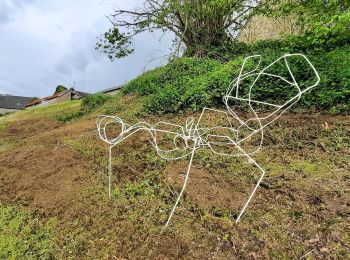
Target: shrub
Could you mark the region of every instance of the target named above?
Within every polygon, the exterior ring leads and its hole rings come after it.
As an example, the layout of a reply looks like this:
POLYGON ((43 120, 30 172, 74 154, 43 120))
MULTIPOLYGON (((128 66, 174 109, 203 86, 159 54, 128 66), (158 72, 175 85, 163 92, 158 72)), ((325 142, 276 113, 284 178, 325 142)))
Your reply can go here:
POLYGON ((90 95, 86 97, 83 98, 82 103, 82 109, 85 111, 89 111, 97 108, 101 106, 107 101, 112 98, 111 97, 111 96, 101 93, 97 93, 97 94, 90 95))
POLYGON ((56 94, 64 91, 68 89, 62 85, 58 85, 55 90, 54 94, 56 94))
POLYGON ((80 109, 81 110, 75 111, 67 112, 63 114, 56 116, 56 118, 57 120, 65 123, 71 121, 71 120, 79 118, 85 115, 85 113, 84 111, 80 109))
POLYGON ((101 93, 97 93, 97 94, 90 95, 84 98, 83 98, 82 102, 81 107, 79 110, 67 112, 63 114, 56 116, 57 121, 65 122, 65 123, 73 120, 74 119, 80 118, 97 108, 101 106, 107 101, 111 99, 112 97, 101 93))
POLYGON ((133 92, 135 92, 141 95, 146 95, 158 93, 166 85, 174 85, 181 92, 185 84, 194 77, 197 77, 203 74, 220 66, 220 62, 213 60, 208 59, 186 58, 180 58, 182 59, 177 59, 171 62, 167 65, 163 67, 147 72, 133 80, 129 84, 123 88, 123 93, 126 94, 133 92))

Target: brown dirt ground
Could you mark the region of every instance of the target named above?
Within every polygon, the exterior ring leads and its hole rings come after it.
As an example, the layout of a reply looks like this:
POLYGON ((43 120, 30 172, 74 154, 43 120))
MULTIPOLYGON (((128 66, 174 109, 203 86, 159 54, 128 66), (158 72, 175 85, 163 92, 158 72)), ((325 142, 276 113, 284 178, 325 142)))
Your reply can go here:
MULTIPOLYGON (((72 222, 80 218, 87 230, 94 229, 90 238, 95 250, 87 249, 91 244, 85 244, 81 254, 75 254, 79 258, 84 258, 84 254, 97 255, 104 259, 141 258, 168 259, 228 259, 243 258, 247 259, 270 258, 279 258, 278 253, 272 255, 271 251, 280 246, 281 258, 300 258, 302 255, 293 255, 293 247, 304 246, 303 254, 311 252, 314 258, 322 257, 337 258, 338 254, 333 254, 330 246, 334 241, 345 250, 350 250, 350 245, 343 239, 348 235, 341 233, 350 228, 344 224, 350 220, 350 210, 349 187, 350 181, 349 164, 339 165, 342 175, 331 180, 302 175, 289 177, 282 173, 275 176, 268 176, 250 208, 245 225, 226 224, 215 218, 197 220, 192 223, 191 217, 198 219, 198 212, 190 212, 188 217, 180 217, 184 210, 182 205, 179 210, 180 218, 187 221, 182 228, 178 225, 164 234, 157 232, 148 238, 146 233, 137 237, 146 227, 130 222, 118 220, 118 216, 110 215, 109 211, 113 209, 113 203, 105 199, 104 204, 99 204, 100 197, 91 192, 91 186, 104 187, 105 183, 95 184, 102 179, 106 179, 105 170, 96 164, 96 159, 107 155, 107 147, 100 142, 96 136, 94 119, 65 124, 46 119, 32 119, 13 122, 0 133, 0 140, 11 140, 11 149, 0 152, 0 197, 3 202, 18 203, 32 209, 40 209, 63 222, 72 222), (91 158, 73 150, 63 142, 66 138, 87 140, 96 148, 91 158), (268 219, 253 222, 254 214, 264 211, 265 217, 270 216, 270 209, 274 219, 281 217, 281 225, 286 225, 278 230, 290 238, 280 242, 281 233, 274 239, 275 226, 270 226, 268 219), (339 218, 342 224, 324 233, 317 232, 320 226, 327 226, 329 220, 339 218), (288 222, 284 221, 286 208, 291 209, 295 216, 288 222), (229 239, 222 239, 217 236, 218 231, 229 234, 229 239), (110 241, 103 241, 105 234, 120 237, 110 241), (96 228, 101 218, 107 223, 100 229, 96 228), (305 226, 298 222, 298 216, 304 216, 305 226), (297 186, 303 181, 311 185, 305 186, 297 186), (257 236, 251 231, 263 233, 257 236), (100 211, 91 212, 92 207, 100 211), (298 241, 293 245, 289 241, 298 241), (104 249, 108 243, 108 250, 104 249)), ((318 115, 286 115, 278 126, 286 126, 290 133, 279 140, 277 136, 266 136, 267 152, 273 161, 288 163, 288 156, 295 158, 309 158, 312 153, 326 153, 322 145, 315 148, 311 145, 307 147, 292 143, 293 134, 311 143, 316 140, 311 133, 303 133, 291 127, 296 126, 302 130, 309 126, 316 128, 316 132, 321 130, 330 131, 337 122, 343 122, 346 129, 350 127, 350 116, 333 117, 318 115), (286 147, 287 153, 281 153, 276 147, 286 147)), ((215 207, 237 210, 247 197, 232 188, 232 180, 223 174, 211 174, 220 169, 213 167, 206 168, 194 163, 185 197, 192 201, 197 208, 203 208, 211 212, 215 207)), ((180 190, 187 167, 186 162, 167 163, 163 173, 166 183, 180 190)), ((144 137, 126 143, 119 153, 130 153, 137 147, 143 147, 147 151, 153 148, 144 145, 144 137)), ((341 147, 336 154, 343 158, 350 155, 349 148, 341 147)), ((122 165, 117 171, 120 174, 136 174, 122 165)), ((143 172, 147 165, 135 165, 137 173, 143 172)), ((66 258, 65 252, 60 255, 66 258)), ((106 165, 106 161, 100 163, 106 165)))
MULTIPOLYGON (((185 194, 190 197, 193 202, 197 205, 197 207, 205 209, 209 211, 215 208, 228 208, 236 212, 238 212, 247 198, 246 194, 233 190, 234 183, 230 183, 226 180, 218 175, 214 175, 207 171, 195 166, 191 168, 189 180, 187 186, 188 188, 185 194)), ((179 189, 182 188, 187 170, 188 165, 186 161, 173 164, 169 164, 164 171, 165 178, 169 184, 173 185, 179 189)))
POLYGON ((28 206, 45 210, 50 213, 64 216, 66 210, 76 199, 79 185, 81 185, 81 180, 94 174, 92 162, 82 160, 70 149, 64 146, 60 145, 60 141, 63 137, 79 135, 91 129, 91 122, 84 124, 79 124, 79 129, 75 126, 63 126, 57 122, 45 119, 32 119, 11 123, 2 134, 0 138, 10 138, 14 143, 13 148, 6 152, 1 154, 0 160, 1 186, 1 195, 6 197, 6 201, 22 201, 28 206))

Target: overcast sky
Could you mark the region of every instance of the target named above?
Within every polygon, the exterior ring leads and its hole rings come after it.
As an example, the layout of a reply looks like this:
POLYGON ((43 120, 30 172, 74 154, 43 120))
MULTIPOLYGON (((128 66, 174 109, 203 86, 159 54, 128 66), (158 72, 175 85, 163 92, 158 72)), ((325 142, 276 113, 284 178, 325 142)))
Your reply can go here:
POLYGON ((72 87, 75 81, 77 90, 93 93, 103 89, 124 83, 147 69, 164 63, 165 59, 155 59, 169 53, 172 35, 167 35, 160 40, 158 35, 145 33, 137 38, 135 42, 136 52, 128 57, 111 63, 104 54, 95 50, 96 37, 100 35, 110 27, 110 23, 105 16, 113 12, 113 4, 123 8, 133 8, 140 0, 49 0, 0 0, 0 94, 7 94, 42 97, 52 94, 55 88, 59 84, 72 87))

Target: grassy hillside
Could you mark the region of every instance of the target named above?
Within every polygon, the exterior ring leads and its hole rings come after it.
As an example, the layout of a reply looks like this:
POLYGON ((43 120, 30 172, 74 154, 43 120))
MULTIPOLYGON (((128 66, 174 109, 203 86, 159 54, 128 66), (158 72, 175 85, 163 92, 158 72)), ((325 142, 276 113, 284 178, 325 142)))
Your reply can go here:
POLYGON ((107 162, 108 147, 98 139, 95 127, 96 116, 100 114, 117 114, 131 124, 141 119, 150 122, 162 120, 184 124, 188 116, 198 117, 198 112, 185 111, 181 113, 161 115, 148 115, 144 109, 148 97, 129 94, 114 97, 95 110, 66 120, 57 120, 80 110, 80 102, 67 103, 17 113, 0 119, 0 258, 25 259, 182 259, 198 259, 273 258, 278 259, 311 258, 350 258, 350 116, 343 115, 333 116, 316 113, 292 114, 284 115, 275 125, 268 129, 263 150, 257 154, 256 159, 267 171, 267 176, 240 223, 235 225, 234 219, 258 176, 256 169, 246 160, 213 157, 209 151, 204 150, 196 154, 190 182, 169 228, 163 231, 163 226, 180 190, 188 160, 169 162, 160 159, 147 140, 147 134, 138 134, 113 150, 113 198, 109 201, 107 190, 107 162))
MULTIPOLYGON (((346 46, 328 51, 302 51, 275 45, 279 42, 263 42, 245 49, 226 62, 221 62, 211 59, 182 58, 174 60, 167 65, 147 72, 129 83, 123 90, 124 94, 135 93, 147 97, 144 108, 147 113, 158 114, 175 113, 187 110, 198 111, 207 106, 215 106, 219 107, 223 105, 222 98, 225 94, 230 84, 239 74, 244 57, 256 54, 261 54, 263 59, 260 69, 286 53, 304 53, 314 65, 319 73, 321 78, 320 84, 310 93, 303 95, 298 103, 293 109, 299 110, 301 109, 323 111, 334 113, 348 113, 350 109, 350 47, 346 46)), ((268 77, 261 77, 253 93, 255 99, 272 103, 277 102, 283 97, 291 97, 291 87, 277 80, 272 80, 268 77)), ((301 88, 311 86, 316 80, 315 76, 306 62, 300 58, 288 58, 288 62, 301 88)), ((290 79, 289 73, 284 63, 280 62, 267 71, 290 79)), ((254 62, 248 62, 243 72, 247 72, 258 64, 254 62)), ((248 95, 248 83, 241 86, 244 98, 248 95)))

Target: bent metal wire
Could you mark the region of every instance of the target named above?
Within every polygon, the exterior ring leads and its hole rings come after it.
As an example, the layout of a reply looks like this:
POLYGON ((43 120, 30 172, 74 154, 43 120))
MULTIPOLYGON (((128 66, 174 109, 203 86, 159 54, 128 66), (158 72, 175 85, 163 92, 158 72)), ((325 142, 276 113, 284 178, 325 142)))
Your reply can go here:
POLYGON ((129 137, 139 132, 144 131, 148 133, 150 142, 156 150, 157 154, 161 157, 168 160, 176 160, 189 157, 189 162, 183 185, 166 223, 165 227, 169 225, 176 208, 187 185, 194 156, 197 150, 201 148, 209 148, 214 154, 233 157, 238 156, 246 157, 250 162, 258 168, 261 173, 259 178, 255 186, 237 217, 236 222, 239 222, 265 175, 265 171, 251 156, 261 149, 264 137, 264 129, 279 118, 282 114, 297 102, 303 94, 318 85, 320 78, 318 73, 307 57, 301 54, 285 54, 258 72, 262 59, 260 55, 248 56, 243 63, 239 75, 231 84, 223 100, 227 110, 223 111, 218 109, 204 108, 197 122, 193 117, 187 118, 185 126, 170 123, 162 121, 152 125, 145 122, 140 122, 134 125, 130 125, 126 123, 120 118, 116 116, 102 115, 97 118, 97 129, 100 138, 110 145, 109 150, 109 195, 111 198, 112 170, 112 149, 117 145, 129 137), (254 99, 253 92, 261 77, 272 77, 273 80, 279 80, 295 90, 296 94, 282 104, 274 104, 254 99), (291 69, 288 61, 291 57, 295 57, 304 59, 314 74, 317 80, 310 86, 303 89, 298 83, 291 69), (216 125, 213 127, 202 127, 201 124, 206 113, 218 113, 222 116, 226 117, 228 123, 226 126, 216 125), (230 104, 231 101, 245 103, 250 111, 252 116, 246 120, 237 115, 230 104), (288 71, 289 79, 280 75, 271 74, 267 71, 273 66, 280 62, 284 63, 288 71), (162 149, 159 145, 159 134, 164 134, 172 136, 173 149, 162 149), (120 128, 120 132, 118 136, 114 138, 108 138, 106 131, 111 124, 117 124, 120 128), (258 141, 253 151, 247 151, 243 146, 244 142, 251 139, 254 135, 258 135, 258 141), (241 89, 242 82, 251 77, 253 80, 249 87, 249 91, 242 98, 241 89), (267 107, 271 110, 268 114, 260 115, 256 108, 259 105, 267 107), (226 152, 218 151, 215 146, 235 147, 235 152, 226 152), (245 72, 248 62, 251 62, 258 59, 257 65, 251 70, 245 72), (241 136, 243 129, 248 130, 249 134, 241 136), (232 120, 238 122, 238 127, 231 124, 232 120), (220 134, 219 131, 225 131, 232 134, 220 134), (181 148, 178 144, 179 140, 184 144, 181 148), (255 123, 255 127, 251 125, 255 123))

